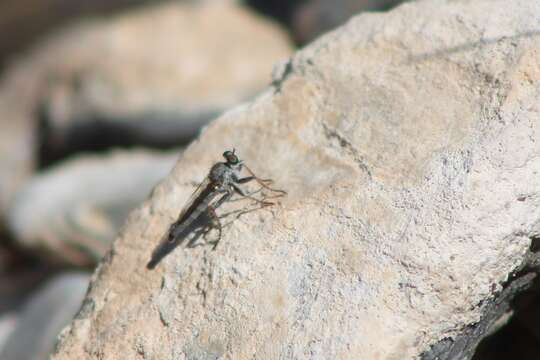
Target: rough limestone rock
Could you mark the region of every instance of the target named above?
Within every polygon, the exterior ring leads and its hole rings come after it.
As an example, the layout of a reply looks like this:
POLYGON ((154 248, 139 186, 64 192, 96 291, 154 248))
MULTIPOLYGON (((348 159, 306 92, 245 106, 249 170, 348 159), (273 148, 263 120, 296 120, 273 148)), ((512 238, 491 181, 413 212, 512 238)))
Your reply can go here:
POLYGON ((13 204, 9 209, 7 219, 8 228, 20 245, 37 253, 74 265, 95 265, 108 250, 112 241, 131 210, 140 204, 148 195, 154 186, 169 173, 178 157, 178 152, 152 152, 141 150, 131 151, 117 151, 104 155, 80 156, 61 163, 34 177, 14 196, 13 204))
MULTIPOLYGON (((527 0, 440 1, 407 3, 388 13, 359 16, 299 52, 276 73, 275 85, 252 102, 229 111, 212 124, 185 152, 172 173, 155 189, 150 199, 131 214, 123 231, 94 276, 87 299, 75 321, 64 332, 53 359, 436 359, 469 359, 480 339, 509 317, 509 299, 533 282, 539 261, 529 247, 540 235, 540 124, 538 120, 540 97, 540 3, 527 0), (193 189, 190 182, 201 180, 223 150, 232 147, 255 171, 289 192, 279 206, 246 214, 224 228, 223 239, 215 252, 208 246, 176 249, 150 272, 144 265, 193 189)), ((220 210, 223 215, 239 203, 232 203, 220 210)))
POLYGON ((231 1, 202 1, 198 2, 176 2, 147 7, 108 19, 91 21, 68 28, 44 42, 7 68, 0 82, 0 218, 13 194, 35 168, 38 152, 45 153, 42 163, 49 163, 75 150, 93 150, 89 144, 120 145, 178 146, 179 142, 193 137, 201 126, 217 113, 256 94, 271 81, 270 72, 274 63, 290 55, 291 47, 286 34, 276 26, 231 1))

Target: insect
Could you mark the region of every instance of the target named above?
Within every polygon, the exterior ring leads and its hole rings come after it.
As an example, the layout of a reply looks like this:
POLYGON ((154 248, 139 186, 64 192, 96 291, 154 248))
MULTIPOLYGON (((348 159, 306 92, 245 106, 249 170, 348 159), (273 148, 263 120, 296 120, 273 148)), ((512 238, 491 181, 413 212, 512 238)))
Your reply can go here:
POLYGON ((255 193, 248 193, 239 186, 255 180, 263 188, 276 194, 272 198, 280 197, 286 195, 285 191, 272 188, 268 186, 274 182, 270 179, 262 179, 256 176, 251 169, 240 160, 234 151, 226 151, 222 154, 226 162, 219 162, 213 165, 204 181, 198 186, 180 213, 177 220, 170 227, 164 243, 155 250, 148 267, 153 268, 162 257, 164 248, 172 248, 180 243, 185 237, 190 227, 204 216, 210 219, 213 227, 218 229, 218 239, 214 242, 213 251, 217 246, 222 236, 222 226, 216 211, 221 205, 229 200, 236 194, 245 199, 250 199, 262 207, 273 206, 273 202, 268 201, 266 196, 261 200, 251 196, 255 193), (250 176, 240 177, 240 171, 245 168, 250 176))

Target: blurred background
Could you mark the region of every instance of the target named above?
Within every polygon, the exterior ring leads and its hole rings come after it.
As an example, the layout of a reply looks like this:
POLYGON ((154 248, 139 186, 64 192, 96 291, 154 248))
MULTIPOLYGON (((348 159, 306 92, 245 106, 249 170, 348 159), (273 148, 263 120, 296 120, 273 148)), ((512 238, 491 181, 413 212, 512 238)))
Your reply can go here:
MULTIPOLYGON (((170 171, 183 147, 195 137, 203 126, 222 112, 253 97, 270 84, 273 65, 287 59, 295 50, 343 23, 353 15, 367 11, 385 11, 399 4, 400 0, 199 0, 169 1, 147 0, 1 0, 0 5, 0 360, 46 359, 53 348, 59 331, 70 321, 81 305, 93 269, 106 252, 129 212, 147 197, 153 186, 170 171)), ((509 337, 497 340, 506 350, 521 334, 519 330, 509 337)), ((482 359, 494 359, 493 346, 484 345, 482 359)))

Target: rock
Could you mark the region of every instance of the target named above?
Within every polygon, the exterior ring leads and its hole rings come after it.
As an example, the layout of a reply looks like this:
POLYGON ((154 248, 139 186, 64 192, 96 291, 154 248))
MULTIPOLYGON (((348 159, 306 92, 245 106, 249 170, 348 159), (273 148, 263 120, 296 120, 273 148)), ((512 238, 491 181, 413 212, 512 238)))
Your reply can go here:
POLYGON ((21 245, 36 252, 73 265, 85 266, 95 264, 106 252, 130 211, 146 198, 154 186, 169 173, 178 156, 176 152, 170 153, 155 153, 140 151, 123 151, 101 156, 80 156, 60 164, 35 177, 17 193, 8 214, 8 226, 14 236, 21 245))
MULTIPOLYGON (((34 295, 37 288, 42 286, 45 282, 53 276, 58 273, 58 269, 22 251, 17 247, 8 239, 0 237, 0 356, 1 356, 4 346, 17 327, 17 323, 21 318, 21 309, 29 297, 34 295)), ((9 358, 4 357, 0 357, 3 360, 9 360, 9 358)))
POLYGON ((160 4, 103 20, 95 20, 73 26, 42 43, 8 68, 0 83, 0 198, 0 217, 11 200, 11 196, 26 180, 38 162, 47 165, 75 151, 100 149, 118 145, 178 146, 195 135, 199 128, 218 112, 254 95, 270 82, 270 72, 274 62, 289 55, 291 47, 285 33, 275 26, 231 1, 210 1, 160 4))
MULTIPOLYGON (((30 43, 34 41, 45 33, 68 21, 85 16, 93 15, 115 11, 128 6, 133 6, 133 0, 95 0, 90 2, 82 0, 75 0, 66 2, 61 0, 46 0, 35 2, 32 0, 3 1, 0 5, 0 67, 5 59, 15 52, 25 48, 30 43)), ((138 5, 149 0, 137 0, 138 5)))
POLYGON ((5 312, 0 315, 0 353, 11 334, 12 334, 16 326, 17 320, 18 320, 17 315, 13 312, 5 312))
MULTIPOLYGON (((75 321, 64 331, 53 359, 130 358, 163 359, 225 358, 246 359, 468 359, 481 338, 507 313, 513 297, 533 282, 540 258, 530 248, 533 239, 540 237, 540 145, 539 100, 540 3, 523 0, 431 1, 407 3, 388 13, 361 15, 299 52, 277 72, 273 86, 250 103, 234 108, 212 123, 185 152, 170 175, 153 191, 152 196, 130 215, 111 252, 99 266, 83 308, 75 321), (276 187, 289 191, 281 205, 246 214, 225 228, 216 252, 211 245, 176 249, 151 271, 144 266, 194 188, 185 184, 202 179, 224 149, 233 148, 259 176, 274 178, 276 187)), ((243 204, 235 201, 218 212, 222 215, 243 204)))
POLYGON ((58 275, 50 280, 29 299, 24 304, 18 318, 14 329, 0 352, 0 358, 8 360, 43 360, 47 359, 53 348, 58 334, 66 324, 70 322, 79 309, 88 286, 89 276, 84 273, 74 272, 58 275))

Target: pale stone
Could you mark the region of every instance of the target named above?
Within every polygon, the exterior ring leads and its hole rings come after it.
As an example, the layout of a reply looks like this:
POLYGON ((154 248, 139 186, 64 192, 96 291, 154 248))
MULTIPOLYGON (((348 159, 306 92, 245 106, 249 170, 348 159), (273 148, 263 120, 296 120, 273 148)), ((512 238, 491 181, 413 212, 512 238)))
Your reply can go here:
MULTIPOLYGON (((468 358, 482 332, 458 356, 453 345, 467 329, 475 329, 487 311, 514 282, 514 276, 529 257, 530 241, 540 234, 540 142, 539 104, 540 56, 540 2, 525 0, 432 1, 408 3, 386 14, 361 15, 297 53, 275 79, 274 86, 252 102, 233 109, 207 127, 201 138, 187 149, 171 174, 154 191, 151 198, 131 214, 123 231, 95 275, 86 301, 89 305, 64 333, 54 359, 214 359, 431 359, 435 349, 444 358, 468 358), (281 205, 245 215, 224 229, 223 239, 215 252, 209 245, 175 250, 151 272, 144 265, 193 189, 189 182, 200 181, 223 150, 233 148, 261 177, 273 177, 275 186, 289 191, 281 205)), ((517 278, 530 283, 533 274, 517 278)))

